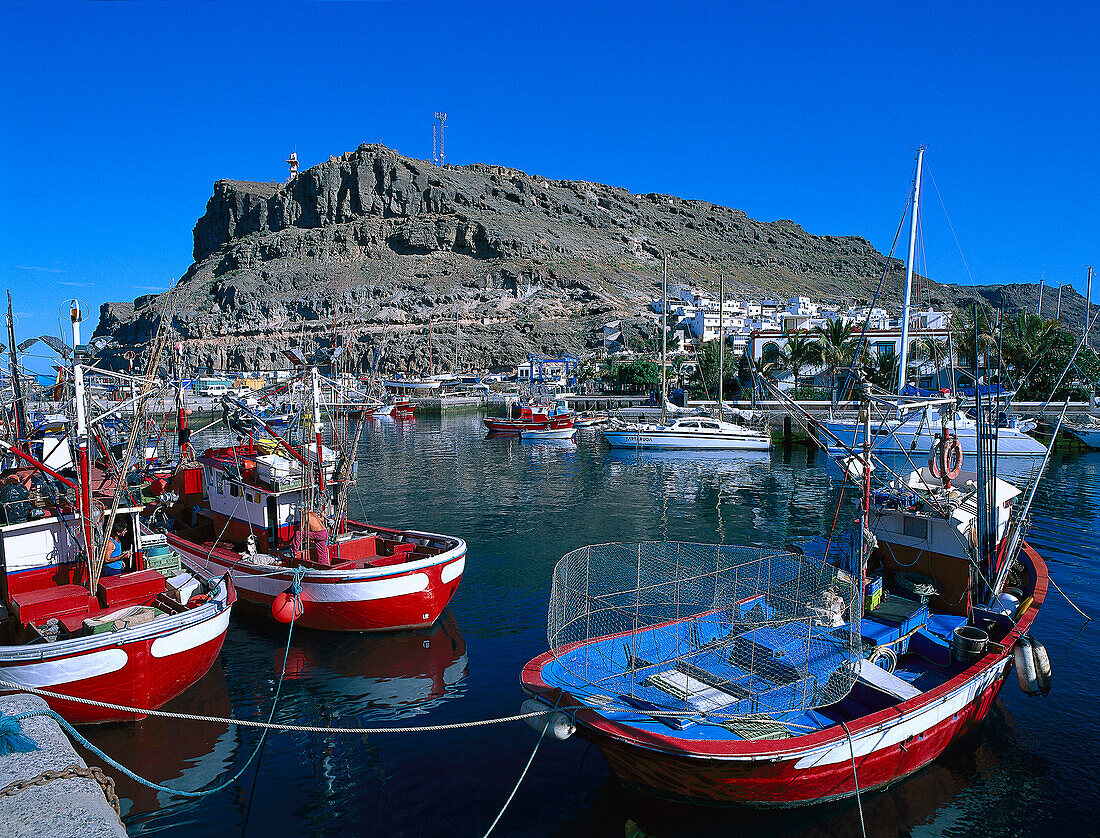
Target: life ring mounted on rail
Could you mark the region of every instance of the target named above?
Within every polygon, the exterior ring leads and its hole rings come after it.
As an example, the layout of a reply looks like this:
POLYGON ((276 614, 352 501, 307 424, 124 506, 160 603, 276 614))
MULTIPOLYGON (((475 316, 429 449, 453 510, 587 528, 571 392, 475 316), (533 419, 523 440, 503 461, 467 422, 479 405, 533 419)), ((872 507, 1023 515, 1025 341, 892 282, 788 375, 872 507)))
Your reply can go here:
POLYGON ((950 434, 941 437, 938 434, 931 448, 929 453, 928 468, 934 478, 944 481, 945 487, 961 473, 963 457, 958 437, 950 434))

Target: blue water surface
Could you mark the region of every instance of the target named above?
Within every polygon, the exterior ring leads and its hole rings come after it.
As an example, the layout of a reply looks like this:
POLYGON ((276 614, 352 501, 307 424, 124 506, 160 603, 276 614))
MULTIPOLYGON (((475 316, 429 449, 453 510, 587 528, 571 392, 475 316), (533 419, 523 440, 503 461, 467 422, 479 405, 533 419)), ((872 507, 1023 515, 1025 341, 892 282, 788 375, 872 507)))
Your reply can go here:
MULTIPOLYGON (((561 555, 581 545, 611 541, 672 540, 772 546, 828 531, 839 506, 841 475, 825 458, 800 447, 741 457, 610 451, 593 429, 580 431, 576 445, 532 445, 513 438, 486 439, 478 415, 373 421, 364 434, 353 513, 374 523, 461 535, 470 547, 464 579, 444 619, 430 630, 367 637, 295 630, 277 720, 334 727, 439 724, 514 714, 523 697, 517 681, 523 664, 546 649, 546 615, 552 567, 561 555)), ((482 836, 498 814, 535 745, 538 735, 522 723, 444 732, 363 735, 271 734, 258 763, 234 787, 197 802, 183 801, 119 780, 130 835, 304 835, 482 836)), ((1100 833, 1097 810, 1097 623, 1086 623, 1053 588, 1033 630, 1049 649, 1056 679, 1047 699, 1027 698, 1010 679, 987 720, 925 770, 887 790, 862 797, 868 836, 1019 836, 1100 833)), ((494 836, 844 836, 860 834, 860 815, 855 801, 776 814, 698 807, 656 801, 621 788, 595 749, 577 737, 565 742, 545 740, 494 836)), ((1048 561, 1054 580, 1085 611, 1100 618, 1100 575, 1094 566, 1100 532, 1100 457, 1099 453, 1056 455, 1037 497, 1029 540, 1048 561)), ((258 732, 219 724, 153 720, 88 730, 95 742, 135 770, 169 786, 196 789, 238 770, 258 742, 258 732)), ((221 658, 209 675, 166 709, 256 720, 268 712, 286 645, 286 627, 242 616, 234 618, 221 658)), ((841 522, 851 515, 850 504, 840 505, 841 522)))

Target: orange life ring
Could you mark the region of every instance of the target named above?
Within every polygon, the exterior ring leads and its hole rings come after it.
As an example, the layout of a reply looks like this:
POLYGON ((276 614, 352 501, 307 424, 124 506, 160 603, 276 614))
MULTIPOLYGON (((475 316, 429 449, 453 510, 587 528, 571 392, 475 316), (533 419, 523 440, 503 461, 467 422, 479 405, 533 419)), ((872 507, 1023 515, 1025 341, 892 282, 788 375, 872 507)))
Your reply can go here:
POLYGON ((940 448, 941 470, 948 479, 956 479, 962 471, 962 455, 961 446, 957 436, 952 435, 942 441, 940 448))
POLYGON ((950 480, 957 478, 962 471, 962 457, 961 446, 957 437, 951 435, 936 440, 930 449, 928 464, 929 470, 934 478, 950 480))

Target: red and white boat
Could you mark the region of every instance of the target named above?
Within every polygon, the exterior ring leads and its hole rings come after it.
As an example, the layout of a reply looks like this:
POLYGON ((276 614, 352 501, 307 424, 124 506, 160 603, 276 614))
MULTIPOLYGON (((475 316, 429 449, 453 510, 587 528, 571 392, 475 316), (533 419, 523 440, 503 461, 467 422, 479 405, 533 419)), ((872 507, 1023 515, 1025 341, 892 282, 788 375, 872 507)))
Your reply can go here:
POLYGON ((338 462, 334 452, 321 443, 321 416, 315 406, 316 441, 301 452, 280 439, 207 450, 194 465, 181 471, 176 487, 180 499, 168 511, 176 524, 166 536, 190 569, 231 576, 242 603, 272 615, 275 603, 285 592, 297 598, 295 625, 319 630, 368 632, 429 626, 437 620, 457 589, 465 566, 466 544, 461 538, 413 530, 390 529, 349 520, 344 512, 353 457, 345 452, 338 462), (302 540, 306 552, 293 553, 294 530, 308 514, 326 523, 328 559, 324 561, 315 544, 302 540), (313 500, 326 498, 331 494, 345 501, 332 510, 313 500))
POLYGON ((1014 666, 1024 691, 1045 694, 1051 683, 1046 649, 1027 635, 1047 594, 1048 572, 1042 558, 1021 539, 1030 500, 1014 513, 1018 489, 995 477, 943 469, 941 464, 869 493, 851 539, 834 539, 817 554, 684 544, 611 545, 583 548, 564 557, 555 569, 548 634, 551 650, 528 663, 521 674, 528 711, 555 707, 548 730, 560 739, 576 732, 596 745, 624 784, 655 796, 706 804, 782 807, 816 804, 887 786, 917 772, 984 719, 1014 666), (979 505, 988 510, 986 535, 979 534, 979 505), (970 572, 976 559, 982 573, 970 572))
MULTIPOLYGON (((73 366, 76 391, 76 456, 79 478, 71 480, 11 443, 0 444, 21 466, 4 470, 0 501, 0 550, 3 560, 0 583, 0 692, 31 686, 80 699, 98 700, 140 709, 157 709, 206 675, 221 650, 235 596, 231 581, 204 571, 184 571, 161 537, 144 532, 138 519, 142 506, 123 501, 116 507, 115 523, 125 522, 132 539, 128 558, 108 562, 99 527, 109 519, 117 487, 113 479, 89 464, 82 370, 79 354, 73 366)), ((104 708, 46 696, 50 706, 74 724, 142 719, 143 713, 104 708)), ((80 311, 73 306, 74 344, 79 346, 80 311)))
POLYGON ((575 414, 563 404, 556 404, 551 406, 541 405, 516 405, 510 417, 490 417, 483 420, 484 424, 490 433, 496 435, 521 435, 522 431, 541 430, 557 430, 573 428, 575 414))

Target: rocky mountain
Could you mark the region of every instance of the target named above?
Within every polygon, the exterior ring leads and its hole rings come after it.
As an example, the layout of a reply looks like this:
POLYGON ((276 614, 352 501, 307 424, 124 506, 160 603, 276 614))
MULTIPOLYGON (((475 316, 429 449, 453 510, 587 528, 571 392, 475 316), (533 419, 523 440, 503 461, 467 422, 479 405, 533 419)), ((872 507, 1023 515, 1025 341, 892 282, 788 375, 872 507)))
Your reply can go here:
MULTIPOLYGON (((653 333, 657 324, 647 305, 659 292, 663 254, 669 254, 669 283, 689 281, 715 290, 722 275, 729 295, 788 297, 803 294, 830 301, 869 301, 886 267, 885 303, 899 304, 904 266, 885 257, 860 236, 812 236, 792 221, 759 222, 736 209, 660 194, 635 195, 622 188, 580 181, 555 181, 494 165, 437 166, 400 155, 382 145, 366 145, 312 167, 285 184, 219 180, 194 231, 194 262, 170 293, 103 305, 96 334, 114 336, 113 358, 148 345, 162 317, 167 316, 192 368, 234 369, 286 367, 280 350, 292 346, 309 350, 341 343, 355 368, 415 374, 451 369, 457 352, 459 368, 500 368, 523 359, 528 354, 583 353, 599 345, 603 324, 620 319, 626 335, 653 333)), ((919 303, 952 308, 975 298, 998 304, 1003 295, 1007 311, 1036 304, 1038 285, 956 287, 921 279, 919 303)), ((1063 319, 1079 323, 1083 318, 1084 298, 1068 289, 1063 294, 1063 319)), ((1048 291, 1043 315, 1054 316, 1054 295, 1048 291)))

